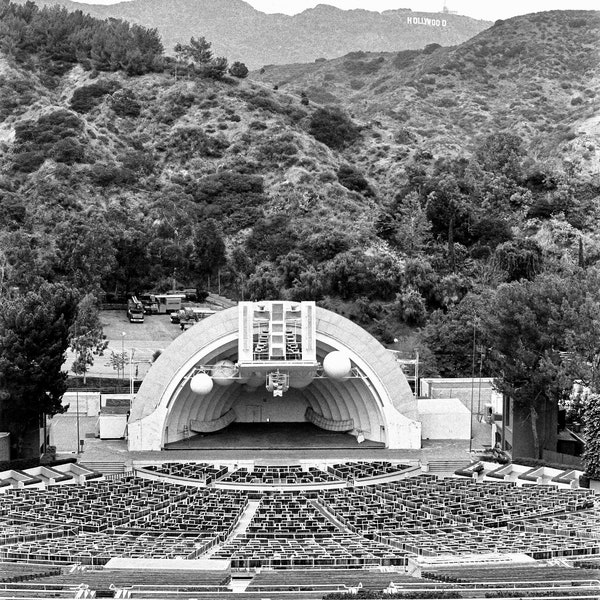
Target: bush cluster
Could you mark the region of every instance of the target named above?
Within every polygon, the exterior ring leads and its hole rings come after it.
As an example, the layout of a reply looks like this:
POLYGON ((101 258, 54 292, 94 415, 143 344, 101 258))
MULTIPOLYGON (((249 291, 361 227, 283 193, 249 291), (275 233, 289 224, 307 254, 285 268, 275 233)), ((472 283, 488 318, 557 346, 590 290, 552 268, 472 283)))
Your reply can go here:
POLYGON ((173 149, 184 158, 188 159, 195 156, 199 156, 211 158, 218 158, 222 157, 224 152, 229 146, 229 142, 222 136, 208 136, 203 129, 199 127, 180 127, 173 130, 168 139, 168 147, 173 149))
POLYGON ((114 81, 106 80, 102 80, 89 85, 80 87, 75 90, 70 101, 70 107, 77 112, 82 113, 86 113, 99 104, 106 95, 112 93, 120 87, 120 84, 114 81))
POLYGON ((321 108, 314 112, 311 118, 309 126, 309 131, 317 140, 334 149, 341 149, 350 145, 357 140, 360 134, 360 130, 343 111, 336 108, 321 108))
POLYGON ((67 164, 72 164, 84 161, 84 149, 79 140, 83 131, 83 122, 72 112, 61 109, 50 113, 44 114, 36 120, 27 120, 15 125, 15 153, 13 159, 13 169, 23 172, 34 172, 48 158, 67 164))
POLYGON ((343 165, 337 170, 337 175, 339 183, 351 191, 355 191, 360 193, 367 197, 370 197, 374 195, 373 191, 368 182, 360 171, 351 165, 343 165))
POLYGON ((126 88, 115 91, 112 95, 111 102, 112 109, 119 117, 136 117, 140 115, 141 111, 141 104, 137 99, 134 92, 131 89, 126 88))

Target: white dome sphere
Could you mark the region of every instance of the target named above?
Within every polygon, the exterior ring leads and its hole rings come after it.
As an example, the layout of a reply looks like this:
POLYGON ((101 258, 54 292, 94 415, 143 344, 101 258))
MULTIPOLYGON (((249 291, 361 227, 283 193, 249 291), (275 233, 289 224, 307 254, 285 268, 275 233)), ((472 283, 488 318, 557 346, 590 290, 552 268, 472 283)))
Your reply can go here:
POLYGON ((194 376, 190 381, 190 387, 192 391, 196 394, 204 396, 211 392, 213 388, 213 382, 210 376, 206 373, 199 373, 194 376))
POLYGON ((333 351, 326 355, 323 361, 323 368, 327 376, 333 379, 343 379, 349 375, 351 371, 351 363, 349 357, 341 351, 333 351))
POLYGON ((294 374, 290 375, 289 382, 289 386, 296 389, 302 389, 306 387, 311 383, 312 383, 314 374, 312 372, 307 374, 294 374))
POLYGON ((235 381, 234 377, 236 373, 236 368, 233 362, 228 360, 222 360, 215 364, 211 372, 213 380, 217 385, 224 387, 232 385, 235 381))

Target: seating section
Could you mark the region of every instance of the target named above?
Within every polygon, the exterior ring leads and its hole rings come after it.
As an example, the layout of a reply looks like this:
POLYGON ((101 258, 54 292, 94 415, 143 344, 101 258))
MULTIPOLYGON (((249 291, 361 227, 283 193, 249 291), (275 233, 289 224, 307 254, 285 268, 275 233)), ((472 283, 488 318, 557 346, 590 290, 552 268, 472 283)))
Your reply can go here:
MULTIPOLYGON (((519 488, 510 483, 477 483, 462 479, 437 479, 429 474, 377 485, 336 490, 323 490, 319 492, 319 502, 350 530, 413 554, 434 556, 445 553, 450 554, 493 552, 524 552, 536 558, 566 557, 584 554, 600 554, 600 542, 583 536, 570 538, 552 533, 539 532, 526 535, 518 530, 519 523, 526 527, 524 519, 560 514, 569 519, 572 512, 588 509, 595 515, 594 498, 587 490, 559 490, 555 488, 539 487, 519 488)), ((580 515, 579 530, 583 532, 586 528, 585 515, 580 515)))
POLYGON ((193 559, 206 550, 214 543, 214 539, 201 534, 195 535, 176 535, 161 533, 153 533, 140 534, 122 534, 88 533, 66 538, 23 543, 11 546, 0 547, 0 556, 3 560, 20 561, 47 561, 66 564, 80 563, 87 565, 105 565, 112 557, 139 558, 174 558, 193 559))
POLYGON ((299 465, 288 465, 284 466, 256 466, 251 470, 242 467, 230 473, 220 481, 226 482, 250 484, 271 485, 301 484, 304 483, 309 484, 329 482, 339 482, 339 478, 332 474, 321 470, 315 467, 310 467, 306 470, 299 465))
POLYGON ((53 486, 45 490, 37 489, 11 490, 4 494, 0 503, 0 516, 8 516, 40 523, 53 523, 76 524, 84 531, 100 531, 129 524, 133 519, 138 519, 186 498, 189 493, 187 488, 179 488, 162 482, 148 481, 125 476, 122 480, 91 482, 84 486, 53 486))
POLYGON ((153 472, 158 474, 171 476, 194 480, 199 480, 208 485, 226 475, 228 471, 227 467, 221 466, 216 466, 206 463, 198 463, 188 462, 186 463, 165 463, 158 465, 151 465, 143 467, 143 470, 153 472))
MULTIPOLYGON (((238 469, 220 480, 272 482, 305 481, 311 484, 304 490, 227 489, 212 486, 202 487, 139 478, 128 475, 108 481, 89 481, 84 485, 58 485, 43 489, 10 489, 0 496, 0 560, 66 564, 105 565, 111 557, 194 559, 212 557, 232 560, 232 568, 361 568, 379 566, 405 566, 409 557, 470 554, 523 552, 536 559, 564 558, 593 559, 600 556, 600 503, 590 490, 532 486, 518 487, 510 482, 478 482, 459 478, 441 479, 429 474, 358 486, 345 484, 331 489, 330 481, 342 481, 336 473, 294 465, 257 467, 251 471, 238 469)), ((369 469, 367 463, 353 462, 339 472, 359 480, 402 471, 399 465, 379 462, 369 469)), ((164 473, 195 473, 188 463, 170 463, 164 473)), ((199 476, 217 476, 205 462, 198 467, 199 476)))
POLYGON ((573 513, 568 513, 554 516, 531 519, 510 525, 511 529, 518 531, 523 531, 529 533, 542 533, 570 537, 574 536, 600 540, 600 507, 588 510, 581 514, 573 513))
POLYGON ((149 529, 167 531, 189 531, 201 532, 224 538, 229 534, 248 504, 247 495, 244 491, 224 491, 216 489, 192 488, 185 487, 182 493, 183 497, 178 501, 171 502, 157 510, 151 512, 130 521, 128 528, 149 529))
POLYGON ((406 553, 394 549, 343 529, 324 513, 317 503, 302 493, 281 492, 263 496, 259 506, 244 534, 234 538, 223 546, 214 556, 232 559, 232 566, 237 568, 311 566, 329 566, 402 565, 406 563, 406 553))
POLYGON ((336 464, 327 468, 328 472, 338 478, 345 480, 357 480, 368 479, 381 476, 397 474, 409 468, 408 465, 393 463, 386 461, 375 461, 371 462, 363 461, 349 462, 340 464, 336 464))

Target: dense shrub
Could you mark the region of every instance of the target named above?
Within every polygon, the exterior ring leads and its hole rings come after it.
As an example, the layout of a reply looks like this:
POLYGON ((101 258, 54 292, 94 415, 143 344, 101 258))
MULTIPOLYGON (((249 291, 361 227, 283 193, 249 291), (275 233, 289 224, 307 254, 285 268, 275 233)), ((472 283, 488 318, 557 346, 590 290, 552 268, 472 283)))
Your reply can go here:
POLYGON ((74 110, 80 113, 86 113, 99 104, 105 96, 119 88, 121 86, 117 82, 105 80, 97 82, 90 85, 80 87, 75 90, 70 101, 70 107, 74 110))
POLYGON ((430 43, 425 46, 422 53, 428 55, 434 53, 437 49, 441 48, 441 45, 436 43, 430 43))
POLYGON ((352 144, 360 135, 360 130, 345 113, 338 109, 332 108, 320 108, 312 115, 309 126, 310 133, 319 141, 325 144, 331 148, 340 149, 352 144))
POLYGON ((37 98, 37 94, 36 89, 33 83, 25 79, 17 79, 0 76, 0 120, 4 119, 19 112, 23 112, 29 108, 37 98))
POLYGON ((45 159, 44 155, 38 151, 26 151, 24 152, 18 153, 13 156, 13 169, 20 172, 29 173, 36 171, 43 163, 45 159))
POLYGON ((35 121, 30 120, 21 122, 15 126, 15 139, 18 144, 36 147, 55 143, 65 137, 77 137, 83 128, 83 122, 74 114, 69 111, 61 109, 41 116, 35 121))
POLYGON ((0 221, 6 230, 17 229, 24 223, 26 215, 26 209, 22 199, 14 194, 0 190, 0 221))
POLYGON ((358 192, 368 197, 373 196, 373 191, 368 182, 359 170, 349 165, 342 165, 337 172, 338 182, 349 190, 358 192))
POLYGON ((40 116, 36 121, 30 120, 21 122, 15 126, 15 154, 13 158, 13 169, 24 172, 34 172, 47 157, 68 164, 82 161, 84 157, 83 147, 78 140, 83 129, 83 123, 75 114, 65 110, 60 110, 40 116))
POLYGON ((230 66, 229 70, 229 74, 235 77, 240 78, 247 78, 249 71, 245 64, 241 62, 237 61, 230 66))
POLYGON ((154 158, 150 153, 142 151, 132 150, 134 151, 129 151, 120 157, 121 164, 124 169, 128 169, 137 174, 149 174, 153 172, 155 164, 154 158))
POLYGON ((221 220, 225 233, 251 226, 260 218, 260 207, 268 201, 264 193, 264 185, 262 177, 234 171, 223 171, 192 182, 188 186, 187 191, 191 194, 194 201, 201 205, 203 217, 221 220))
POLYGON ((267 141, 259 147, 259 160, 272 163, 278 164, 282 161, 298 154, 298 148, 292 135, 288 134, 267 141))
POLYGON ((105 187, 112 185, 118 185, 132 183, 136 179, 134 173, 129 169, 120 167, 113 163, 95 163, 89 170, 89 176, 92 181, 98 185, 105 187))
POLYGON ((255 223, 251 234, 247 240, 246 245, 247 251, 254 261, 269 260, 274 260, 279 257, 283 257, 289 253, 295 248, 297 240, 297 234, 291 225, 287 214, 279 214, 261 219, 255 223))
POLYGON ((111 103, 112 110, 120 117, 136 117, 140 115, 141 109, 141 105, 137 99, 134 92, 128 88, 124 88, 116 91, 112 94, 111 103))
POLYGON ((395 68, 400 69, 410 66, 421 53, 421 51, 417 50, 405 50, 397 53, 392 63, 395 68))
POLYGON ((52 158, 57 162, 71 165, 75 163, 82 162, 84 158, 84 149, 78 140, 72 137, 69 137, 58 141, 54 146, 52 158))
POLYGON ((396 300, 394 304, 394 312, 401 321, 410 325, 422 325, 425 321, 427 314, 426 304, 425 300, 419 291, 412 287, 408 287, 396 296, 396 300))
POLYGON ((209 136, 200 127, 181 127, 174 130, 168 138, 168 147, 173 148, 183 158, 190 158, 194 156, 200 156, 214 158, 218 158, 222 157, 224 152, 229 146, 229 142, 222 136, 209 136))
POLYGON ((346 61, 343 64, 344 69, 351 75, 363 75, 374 74, 380 70, 384 61, 383 56, 369 61, 356 61, 352 60, 346 61))

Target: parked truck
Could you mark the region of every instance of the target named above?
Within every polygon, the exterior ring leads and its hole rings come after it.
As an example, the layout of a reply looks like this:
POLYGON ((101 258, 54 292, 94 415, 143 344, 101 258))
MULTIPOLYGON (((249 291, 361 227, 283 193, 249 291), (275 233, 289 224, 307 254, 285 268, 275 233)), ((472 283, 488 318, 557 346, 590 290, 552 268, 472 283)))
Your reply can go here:
POLYGON ((144 322, 144 307, 141 301, 137 297, 133 296, 128 300, 127 309, 127 315, 130 322, 144 322))

